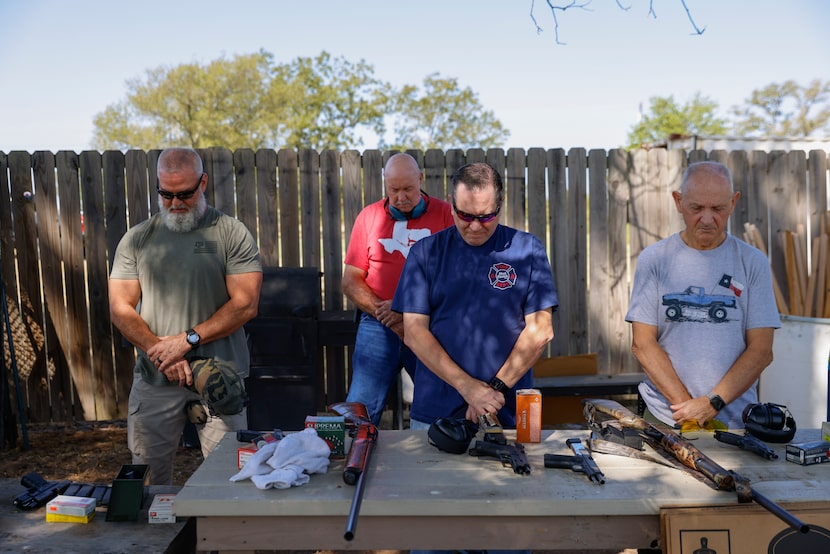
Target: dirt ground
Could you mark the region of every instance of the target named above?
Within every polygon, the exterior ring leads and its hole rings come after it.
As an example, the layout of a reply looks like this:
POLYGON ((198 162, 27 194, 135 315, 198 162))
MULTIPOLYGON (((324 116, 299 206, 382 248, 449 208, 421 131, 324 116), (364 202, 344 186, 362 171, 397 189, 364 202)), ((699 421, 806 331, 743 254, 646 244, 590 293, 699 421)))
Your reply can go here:
MULTIPOLYGON (((108 484, 116 477, 122 465, 131 464, 131 456, 127 446, 127 422, 119 420, 106 422, 82 422, 51 424, 27 424, 29 450, 24 450, 21 430, 18 425, 17 447, 12 448, 7 445, 0 450, 0 477, 19 479, 29 472, 38 472, 45 480, 69 480, 74 482, 108 484)), ((199 449, 180 446, 176 454, 173 481, 173 485, 182 485, 199 466, 203 459, 199 449)))

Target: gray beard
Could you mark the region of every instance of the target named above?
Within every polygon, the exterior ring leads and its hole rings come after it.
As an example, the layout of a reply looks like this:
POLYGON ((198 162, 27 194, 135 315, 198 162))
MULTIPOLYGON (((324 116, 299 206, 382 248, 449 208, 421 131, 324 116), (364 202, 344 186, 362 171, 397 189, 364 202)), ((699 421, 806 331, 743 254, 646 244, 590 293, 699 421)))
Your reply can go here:
POLYGON ((166 227, 172 231, 181 233, 185 233, 195 229, 207 209, 207 203, 204 195, 200 194, 194 206, 185 213, 181 214, 171 212, 165 207, 163 198, 159 196, 158 201, 159 208, 162 219, 166 227))

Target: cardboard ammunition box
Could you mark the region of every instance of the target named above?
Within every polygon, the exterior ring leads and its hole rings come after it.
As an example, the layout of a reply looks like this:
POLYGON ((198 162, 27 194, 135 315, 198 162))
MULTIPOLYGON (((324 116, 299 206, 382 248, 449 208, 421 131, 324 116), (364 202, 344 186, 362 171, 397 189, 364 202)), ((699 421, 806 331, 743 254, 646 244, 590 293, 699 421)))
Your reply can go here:
POLYGON ((148 511, 148 523, 176 523, 176 517, 173 513, 173 502, 176 496, 175 494, 156 494, 148 511))
POLYGON ((331 450, 331 456, 337 457, 341 457, 345 456, 345 420, 343 416, 307 416, 305 420, 305 428, 314 428, 319 436, 327 442, 331 450))
POLYGON ((254 445, 243 447, 239 447, 237 450, 237 468, 242 469, 247 461, 257 452, 258 448, 254 445))
POLYGON ((809 465, 830 462, 830 442, 824 441, 812 441, 803 443, 787 444, 785 452, 787 461, 802 465, 809 465))
POLYGON ((274 432, 264 433, 255 441, 245 446, 237 448, 237 468, 241 469, 254 453, 259 449, 270 443, 280 440, 283 436, 282 431, 274 432))
POLYGON ((75 517, 85 517, 96 509, 96 500, 93 498, 59 495, 47 503, 46 510, 47 514, 74 516, 75 517))
POLYGON ((81 523, 85 524, 90 522, 94 517, 96 512, 94 510, 85 516, 76 516, 46 512, 46 522, 56 522, 77 523, 81 523))

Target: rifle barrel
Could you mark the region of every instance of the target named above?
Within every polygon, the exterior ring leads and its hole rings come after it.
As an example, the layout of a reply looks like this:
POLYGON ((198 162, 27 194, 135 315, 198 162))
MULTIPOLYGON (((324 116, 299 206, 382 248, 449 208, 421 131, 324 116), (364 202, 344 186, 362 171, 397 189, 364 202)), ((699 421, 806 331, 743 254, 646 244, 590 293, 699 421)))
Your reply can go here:
POLYGON ((810 531, 810 526, 802 521, 793 514, 783 508, 767 497, 753 489, 751 492, 753 500, 790 526, 805 534, 810 531))
MULTIPOLYGON (((355 492, 352 501, 346 525, 346 529, 344 535, 344 539, 348 541, 352 541, 354 537, 359 513, 362 501, 365 483, 366 468, 362 469, 355 485, 355 492)), ((368 460, 374 445, 370 440, 367 444, 366 460, 368 460)))
POLYGON ((770 499, 748 486, 748 481, 739 478, 737 474, 727 471, 671 429, 662 430, 636 415, 616 401, 602 399, 587 399, 582 401, 585 406, 584 412, 589 423, 594 422, 594 411, 616 418, 622 426, 642 430, 644 439, 650 439, 685 465, 699 472, 714 483, 720 490, 734 490, 738 495, 738 502, 748 502, 753 500, 777 517, 802 533, 809 533, 809 526, 770 499))

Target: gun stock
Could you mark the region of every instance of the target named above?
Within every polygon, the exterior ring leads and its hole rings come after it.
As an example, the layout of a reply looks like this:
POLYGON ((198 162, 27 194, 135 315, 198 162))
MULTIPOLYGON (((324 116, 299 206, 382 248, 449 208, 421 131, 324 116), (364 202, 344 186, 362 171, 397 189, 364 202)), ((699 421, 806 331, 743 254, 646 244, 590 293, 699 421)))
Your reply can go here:
POLYGON ((753 490, 746 479, 734 472, 725 469, 705 455, 698 449, 667 426, 660 424, 652 424, 629 410, 617 402, 604 399, 583 399, 584 413, 589 425, 600 420, 596 414, 603 414, 617 419, 623 427, 637 429, 646 442, 669 453, 686 466, 701 473, 714 483, 717 489, 735 491, 739 503, 756 502, 794 528, 803 533, 809 532, 809 526, 768 498, 753 490))

